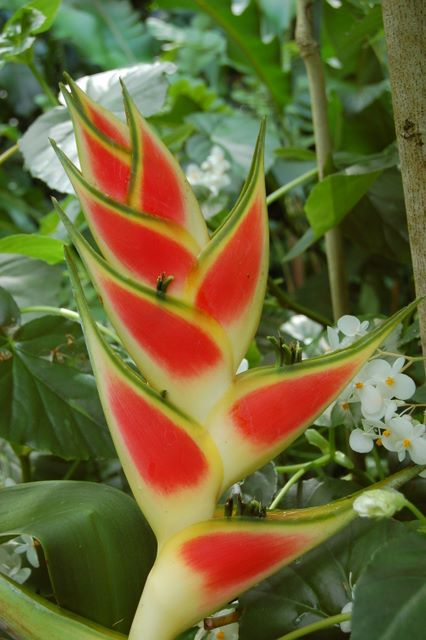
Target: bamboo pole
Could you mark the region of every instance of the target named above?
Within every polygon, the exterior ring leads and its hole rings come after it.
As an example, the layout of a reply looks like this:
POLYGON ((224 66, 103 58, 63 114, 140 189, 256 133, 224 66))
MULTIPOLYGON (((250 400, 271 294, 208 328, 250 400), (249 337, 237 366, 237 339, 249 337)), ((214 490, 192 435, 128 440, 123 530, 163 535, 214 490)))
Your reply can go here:
MULTIPOLYGON (((327 117, 327 100, 323 68, 318 45, 314 36, 312 13, 312 0, 297 0, 296 42, 305 64, 309 84, 317 161, 318 171, 320 181, 324 178, 330 165, 332 146, 331 135, 327 117)), ((348 296, 344 265, 344 251, 342 234, 338 226, 325 233, 326 252, 333 313, 334 320, 348 312, 348 296)))
MULTIPOLYGON (((383 0, 382 6, 389 67, 396 134, 398 145, 406 208, 416 294, 420 297, 426 295, 426 43, 426 0, 411 0, 403 2, 399 0, 383 0)), ((423 354, 426 358, 426 300, 419 305, 420 330, 423 354)))

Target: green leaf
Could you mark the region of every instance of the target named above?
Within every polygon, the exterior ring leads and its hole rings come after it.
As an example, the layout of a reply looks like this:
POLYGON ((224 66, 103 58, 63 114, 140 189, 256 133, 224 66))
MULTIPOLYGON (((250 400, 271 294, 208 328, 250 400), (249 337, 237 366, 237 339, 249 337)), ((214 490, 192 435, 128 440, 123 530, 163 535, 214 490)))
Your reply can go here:
POLYGON ((243 494, 246 501, 253 499, 255 499, 261 502, 263 506, 268 506, 271 502, 277 490, 278 482, 278 476, 273 462, 269 462, 261 468, 246 478, 242 485, 243 494))
POLYGON ((352 640, 364 640, 369 637, 378 640, 399 640, 404 637, 413 640, 423 640, 425 636, 426 572, 426 540, 424 536, 414 532, 406 532, 404 536, 386 541, 376 552, 366 568, 357 585, 352 622, 352 640))
POLYGON ((125 640, 126 636, 112 631, 106 628, 91 624, 88 620, 69 613, 12 581, 0 573, 0 600, 2 604, 0 614, 0 626, 4 625, 10 633, 22 640, 45 640, 47 636, 51 640, 104 640, 125 640))
POLYGON ((23 325, 3 347, 3 356, 0 362, 0 436, 17 445, 25 445, 35 450, 54 454, 66 459, 115 458, 115 452, 103 416, 93 375, 83 372, 77 368, 77 363, 88 363, 79 325, 57 317, 46 316, 23 325))
POLYGON ((72 42, 86 61, 99 66, 103 69, 113 69, 145 60, 150 62, 153 58, 152 39, 147 32, 140 15, 132 6, 128 0, 107 0, 87 2, 82 2, 78 0, 69 0, 63 3, 54 25, 54 33, 57 38, 72 42))
POLYGON ((336 226, 369 189, 379 176, 381 172, 372 172, 352 175, 342 174, 336 174, 328 176, 314 186, 305 204, 305 210, 309 221, 313 229, 316 238, 320 237, 326 232, 336 226))
POLYGON ((287 99, 285 78, 280 65, 280 53, 279 42, 275 39, 267 44, 261 41, 258 15, 255 3, 251 2, 242 14, 238 16, 232 13, 229 0, 216 0, 212 2, 205 0, 157 0, 157 5, 161 8, 173 10, 177 8, 182 8, 206 13, 225 33, 228 40, 230 57, 251 70, 268 90, 276 105, 281 108, 287 99))
POLYGON ((17 234, 4 237, 0 239, 0 253, 10 253, 22 255, 42 260, 50 264, 56 264, 64 260, 63 251, 63 242, 55 238, 36 234, 17 234))
POLYGON ((54 265, 49 265, 44 262, 17 255, 9 254, 0 254, 0 285, 12 294, 19 308, 32 305, 53 305, 57 304, 62 278, 62 267, 54 265), (43 287, 40 287, 40 283, 43 283, 43 287))
POLYGON ((118 631, 128 632, 145 580, 154 560, 155 552, 155 539, 134 500, 122 492, 105 485, 86 482, 62 481, 46 481, 13 486, 0 491, 0 536, 7 537, 23 534, 31 535, 39 541, 44 554, 56 601, 62 607, 118 631))
POLYGON ((35 36, 49 29, 59 8, 61 0, 34 0, 18 9, 6 23, 3 28, 0 38, 0 62, 11 61, 15 59, 19 62, 22 58, 22 54, 32 55, 28 53, 35 41, 35 36))
POLYGON ((0 288, 0 333, 8 333, 13 328, 20 324, 20 311, 14 299, 8 291, 1 287, 0 288))
MULTIPOLYGON (((403 524, 387 520, 373 523, 358 519, 342 532, 245 594, 240 598, 243 614, 240 625, 240 640, 275 640, 284 634, 340 612, 344 605, 352 599, 351 587, 357 584, 358 580, 365 568, 366 560, 388 540, 397 535, 406 535, 406 528, 403 524)), ((309 485, 305 492, 307 500, 302 500, 302 504, 308 506, 326 503, 333 497, 350 493, 355 488, 352 483, 335 480, 330 483, 320 483, 313 479, 302 485, 309 485)), ((330 628, 320 637, 326 640, 337 640, 342 637, 338 628, 330 628)), ((371 638, 377 640, 375 635, 365 634, 362 639, 371 638)), ((300 507, 301 502, 291 503, 291 508, 300 507)), ((293 500, 300 499, 295 490, 293 500)))

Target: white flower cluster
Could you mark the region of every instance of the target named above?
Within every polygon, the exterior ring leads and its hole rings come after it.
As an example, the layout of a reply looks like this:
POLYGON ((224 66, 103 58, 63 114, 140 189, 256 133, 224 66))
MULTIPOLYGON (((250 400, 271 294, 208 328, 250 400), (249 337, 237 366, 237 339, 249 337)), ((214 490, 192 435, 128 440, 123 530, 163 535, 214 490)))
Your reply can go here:
POLYGON ((0 572, 12 579, 19 584, 23 584, 29 577, 31 573, 31 568, 23 566, 22 558, 24 554, 28 563, 33 567, 39 567, 39 562, 33 539, 31 536, 25 534, 0 545, 0 572))
POLYGON ((186 170, 186 175, 189 182, 192 186, 199 186, 207 188, 213 196, 217 196, 222 189, 230 184, 230 178, 227 172, 230 168, 230 164, 226 159, 223 151, 221 147, 214 145, 211 150, 209 155, 205 161, 201 164, 201 167, 194 163, 189 164, 186 170))
MULTIPOLYGON (((346 425, 357 427, 351 432, 349 443, 353 450, 360 453, 370 452, 375 444, 398 454, 399 461, 403 461, 407 454, 415 464, 426 464, 426 427, 408 415, 397 412, 414 393, 416 389, 414 381, 403 372, 406 359, 402 357, 396 357, 392 364, 383 358, 374 358, 365 365, 351 383, 327 410, 318 423, 322 424, 331 423, 331 417, 335 411, 346 425)), ((367 332, 369 323, 360 321, 354 316, 343 316, 337 323, 337 329, 328 328, 328 339, 332 349, 345 348, 367 332)))

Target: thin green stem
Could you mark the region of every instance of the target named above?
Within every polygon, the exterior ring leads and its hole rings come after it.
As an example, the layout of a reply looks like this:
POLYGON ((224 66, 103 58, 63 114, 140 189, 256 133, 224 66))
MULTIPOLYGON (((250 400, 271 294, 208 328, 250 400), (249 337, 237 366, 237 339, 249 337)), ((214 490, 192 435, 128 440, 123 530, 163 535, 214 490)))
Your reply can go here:
POLYGON ((12 146, 1 154, 0 157, 0 165, 1 165, 5 162, 18 151, 19 151, 19 145, 17 142, 16 144, 12 146))
POLYGON ((277 640, 296 640, 299 638, 303 638, 307 635, 323 629, 325 629, 341 623, 342 622, 351 620, 351 613, 343 613, 328 617, 324 619, 301 628, 286 634, 277 640))
POLYGON ((276 497, 271 504, 270 507, 271 510, 277 508, 281 501, 288 493, 292 486, 297 483, 300 478, 305 474, 307 470, 306 468, 302 468, 293 475, 281 489, 276 497))
MULTIPOLYGON (((61 308, 50 306, 40 305, 38 306, 30 306, 22 308, 20 310, 22 314, 29 313, 42 313, 59 316, 81 324, 81 320, 80 315, 76 312, 65 308, 61 308)), ((97 328, 104 334, 112 338, 115 342, 119 342, 119 339, 115 332, 96 321, 97 328)))
POLYGON ((407 499, 405 499, 405 505, 411 512, 423 525, 426 524, 426 517, 412 502, 407 499))
POLYGON ((310 180, 318 175, 318 170, 316 167, 301 175, 284 185, 279 188, 272 193, 267 196, 266 201, 268 206, 274 202, 294 188, 310 180))
POLYGON ((51 105, 54 106, 58 106, 59 102, 58 100, 50 88, 42 73, 38 69, 34 63, 35 62, 28 62, 27 66, 43 90, 51 105))
POLYGON ((324 326, 332 325, 332 321, 321 314, 300 304, 294 300, 282 289, 276 284, 272 278, 268 278, 268 287, 270 292, 276 299, 279 304, 282 308, 290 309, 298 313, 302 314, 324 326))
POLYGON ((302 469, 306 471, 316 467, 323 466, 328 463, 331 459, 331 455, 328 453, 320 457, 315 460, 297 464, 276 466, 275 469, 278 473, 292 473, 302 469))
POLYGON ((74 474, 78 468, 81 462, 81 461, 77 459, 72 463, 63 477, 63 480, 69 480, 74 474))
POLYGON ((385 479, 385 475, 380 457, 380 456, 376 448, 373 448, 373 456, 378 474, 380 480, 384 480, 385 479))

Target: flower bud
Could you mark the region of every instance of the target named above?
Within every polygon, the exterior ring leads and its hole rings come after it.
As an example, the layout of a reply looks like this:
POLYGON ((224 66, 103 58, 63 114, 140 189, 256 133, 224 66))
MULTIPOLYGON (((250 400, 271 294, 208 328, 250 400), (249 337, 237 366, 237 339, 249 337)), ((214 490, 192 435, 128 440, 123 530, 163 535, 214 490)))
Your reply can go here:
POLYGON ((394 514, 405 506, 406 500, 402 494, 396 491, 392 490, 377 489, 375 490, 367 491, 355 499, 353 504, 353 508, 360 517, 375 518, 392 517, 394 514))

